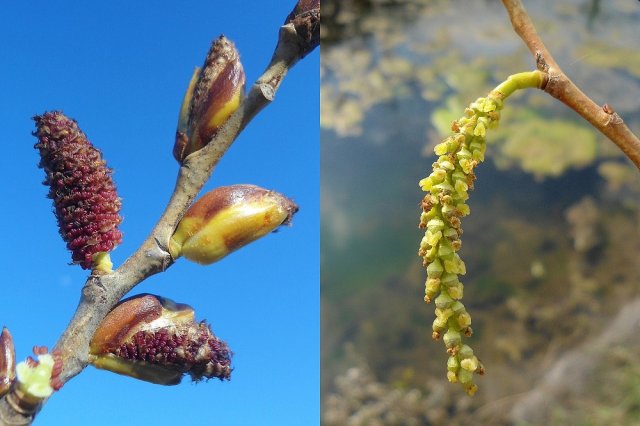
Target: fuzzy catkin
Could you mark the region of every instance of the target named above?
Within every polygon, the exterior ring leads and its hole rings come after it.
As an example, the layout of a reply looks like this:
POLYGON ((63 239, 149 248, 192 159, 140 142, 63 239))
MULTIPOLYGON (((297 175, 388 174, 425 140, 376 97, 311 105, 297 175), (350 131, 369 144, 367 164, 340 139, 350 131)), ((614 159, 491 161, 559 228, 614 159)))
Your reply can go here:
POLYGON ((45 184, 50 187, 48 197, 52 199, 60 233, 72 255, 72 262, 80 265, 85 269, 92 269, 95 254, 110 251, 121 242, 122 235, 117 227, 122 221, 120 214, 121 202, 116 192, 116 188, 111 176, 112 172, 106 165, 99 150, 92 146, 75 121, 67 117, 62 112, 54 111, 33 118, 36 124, 34 135, 39 139, 35 146, 40 152, 41 160, 39 165, 46 173, 45 184))

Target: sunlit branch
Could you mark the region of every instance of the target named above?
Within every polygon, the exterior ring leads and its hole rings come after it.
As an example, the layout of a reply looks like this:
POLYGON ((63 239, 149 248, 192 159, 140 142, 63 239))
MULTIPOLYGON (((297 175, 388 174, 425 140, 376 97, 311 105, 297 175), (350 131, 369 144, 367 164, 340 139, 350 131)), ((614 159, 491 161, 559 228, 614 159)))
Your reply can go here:
POLYGON ((536 59, 538 69, 547 72, 549 77, 544 91, 560 101, 577 113, 616 144, 635 165, 640 169, 640 140, 625 124, 621 118, 609 104, 599 106, 586 95, 566 76, 540 38, 528 14, 520 0, 502 0, 508 13, 515 31, 522 39, 536 59))

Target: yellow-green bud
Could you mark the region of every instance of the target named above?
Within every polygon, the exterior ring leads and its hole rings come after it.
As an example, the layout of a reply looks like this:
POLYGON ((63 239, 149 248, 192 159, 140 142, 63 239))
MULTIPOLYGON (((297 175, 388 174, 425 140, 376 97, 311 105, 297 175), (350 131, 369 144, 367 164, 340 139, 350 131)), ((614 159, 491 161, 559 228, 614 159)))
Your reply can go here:
POLYGON ((471 316, 466 312, 462 312, 464 313, 460 313, 457 317, 457 322, 461 329, 468 328, 471 324, 471 316))
POLYGON ((436 307, 440 309, 444 309, 449 308, 453 305, 454 301, 449 295, 445 293, 441 293, 435 300, 436 307))
POLYGON ((443 155, 447 153, 448 149, 447 143, 445 142, 444 142, 437 144, 434 148, 434 153, 435 151, 436 155, 443 155))
POLYGON ((441 280, 441 284, 447 287, 449 287, 455 285, 459 282, 458 277, 456 274, 451 273, 447 272, 442 275, 440 279, 441 280))
POLYGON ((430 301, 437 294, 440 289, 440 279, 436 278, 428 278, 425 284, 425 293, 428 297, 429 296, 430 301))
POLYGON ((440 231, 444 229, 445 225, 444 221, 438 218, 433 218, 427 222, 427 230, 434 232, 440 231))
MULTIPOLYGON (((438 255, 442 258, 444 258, 450 255, 454 252, 452 247, 450 243, 445 240, 440 242, 438 251, 438 255)), ((445 270, 446 268, 446 259, 445 261, 445 270)))
POLYGON ((440 317, 436 317, 433 322, 432 326, 432 330, 436 333, 441 333, 446 329, 447 325, 447 319, 440 317))
POLYGON ((438 231, 434 233, 431 231, 427 231, 427 233, 425 233, 425 243, 426 243, 431 246, 434 246, 439 242, 443 235, 441 231, 438 231))
POLYGON ((37 399, 43 399, 48 397, 52 394, 54 390, 50 383, 53 373, 54 364, 55 362, 51 354, 42 354, 37 356, 38 360, 37 363, 25 361, 19 363, 16 368, 16 376, 20 389, 27 395, 37 399))
POLYGON ((453 311, 449 308, 441 309, 436 307, 435 311, 435 315, 443 320, 446 320, 453 315, 453 311))
POLYGON ((181 256, 201 264, 210 264, 251 242, 273 231, 281 225, 290 223, 292 216, 299 209, 293 202, 277 192, 271 191, 252 185, 233 185, 212 190, 203 196, 188 209, 170 240, 169 250, 174 260, 181 256))
POLYGON ((447 361, 447 368, 449 372, 456 372, 460 369, 460 365, 456 356, 450 356, 447 361))
POLYGON ((458 356, 462 359, 470 358, 474 356, 474 352, 473 352, 472 348, 465 344, 461 346, 458 352, 458 356))
POLYGON ((477 391, 478 390, 478 386, 476 384, 472 383, 467 383, 465 386, 465 390, 469 396, 473 396, 477 391))
POLYGON ((462 283, 458 282, 458 283, 448 288, 447 292, 448 292, 452 299, 457 300, 461 299, 463 296, 463 287, 462 283))
POLYGON ((448 349, 451 349, 460 345, 461 339, 461 335, 459 331, 450 328, 444 335, 443 338, 445 345, 448 349))
POLYGON ((462 313, 466 312, 466 309, 462 303, 463 302, 457 301, 455 301, 453 305, 451 307, 452 310, 455 315, 459 315, 462 313))
POLYGON ((453 259, 444 261, 444 268, 447 272, 464 275, 466 272, 466 268, 464 263, 459 257, 457 253, 453 253, 453 259))
POLYGON ((458 372, 458 380, 463 384, 467 383, 472 382, 473 378, 473 372, 469 371, 465 369, 460 369, 458 372))
POLYGON ((463 358, 460 362, 460 366, 464 369, 471 372, 475 372, 478 368, 479 367, 479 363, 477 357, 473 356, 475 357, 464 359, 463 358))
POLYGON ((427 273, 429 278, 439 278, 442 274, 444 270, 444 269, 441 262, 437 259, 436 259, 428 265, 427 269, 427 273))

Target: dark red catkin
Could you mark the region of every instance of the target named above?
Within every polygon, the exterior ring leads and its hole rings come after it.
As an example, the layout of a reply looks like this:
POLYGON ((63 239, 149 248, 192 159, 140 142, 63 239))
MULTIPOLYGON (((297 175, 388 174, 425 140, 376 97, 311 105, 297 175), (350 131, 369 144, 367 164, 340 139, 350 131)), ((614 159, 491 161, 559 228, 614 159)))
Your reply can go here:
POLYGON ((40 151, 41 159, 39 165, 46 173, 44 184, 50 187, 48 197, 52 199, 54 204, 54 212, 58 221, 60 233, 72 254, 73 262, 79 264, 85 269, 91 269, 98 253, 110 251, 121 242, 122 234, 117 228, 123 219, 119 214, 121 203, 111 176, 112 172, 106 165, 99 150, 92 146, 85 135, 79 128, 76 121, 67 117, 62 112, 55 111, 34 117, 36 128, 34 135, 39 139, 35 147, 40 151))

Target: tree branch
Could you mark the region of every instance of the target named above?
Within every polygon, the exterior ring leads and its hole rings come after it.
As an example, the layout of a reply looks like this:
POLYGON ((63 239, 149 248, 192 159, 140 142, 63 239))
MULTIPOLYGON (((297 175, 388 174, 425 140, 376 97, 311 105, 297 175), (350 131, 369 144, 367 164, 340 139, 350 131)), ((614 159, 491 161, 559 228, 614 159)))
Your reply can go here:
POLYGON ((636 166, 640 169, 640 140, 624 123, 621 117, 607 104, 599 106, 580 90, 563 72, 540 38, 529 16, 520 0, 503 0, 504 6, 508 13, 514 29, 524 42, 535 57, 539 69, 548 73, 549 79, 544 91, 563 103, 581 116, 618 146, 623 152, 636 166))
MULTIPOLYGON (((218 162, 237 137, 255 115, 272 101, 283 79, 296 62, 317 47, 319 39, 319 0, 301 0, 280 29, 278 42, 270 63, 262 75, 254 84, 240 106, 218 131, 214 138, 203 148, 187 156, 180 168, 174 190, 167 206, 154 228, 139 248, 113 273, 106 275, 90 275, 83 287, 79 304, 73 317, 54 348, 60 352, 64 368, 59 377, 63 383, 80 373, 88 364, 89 343, 102 320, 124 295, 145 279, 170 267, 174 261, 168 251, 169 240, 185 212, 210 176, 218 162)), ((15 382, 12 390, 0 400, 0 425, 26 425, 31 423, 40 407, 30 410, 23 410, 14 403, 16 390, 15 382)))

